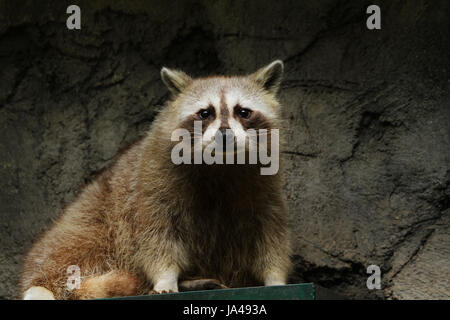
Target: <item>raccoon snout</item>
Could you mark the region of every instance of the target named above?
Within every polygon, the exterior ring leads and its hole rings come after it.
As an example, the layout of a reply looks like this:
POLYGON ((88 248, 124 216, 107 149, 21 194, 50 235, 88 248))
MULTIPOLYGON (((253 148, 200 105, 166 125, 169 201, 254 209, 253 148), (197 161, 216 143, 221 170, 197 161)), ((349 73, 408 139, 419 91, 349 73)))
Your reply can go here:
POLYGON ((235 138, 233 133, 230 129, 222 128, 218 130, 220 132, 218 132, 222 137, 222 145, 225 146, 229 144, 233 144, 234 142, 234 138, 235 138))

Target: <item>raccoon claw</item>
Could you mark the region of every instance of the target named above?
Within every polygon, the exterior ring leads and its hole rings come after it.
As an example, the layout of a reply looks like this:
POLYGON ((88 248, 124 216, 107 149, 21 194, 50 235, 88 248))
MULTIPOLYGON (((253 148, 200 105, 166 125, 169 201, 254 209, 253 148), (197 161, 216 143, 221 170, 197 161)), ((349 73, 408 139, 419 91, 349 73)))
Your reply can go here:
POLYGON ((215 279, 198 279, 196 280, 188 280, 182 281, 179 285, 180 291, 188 291, 207 290, 220 289, 229 288, 215 279))
POLYGON ((155 294, 160 294, 175 293, 175 291, 171 290, 163 290, 161 291, 151 290, 147 293, 150 295, 155 294))

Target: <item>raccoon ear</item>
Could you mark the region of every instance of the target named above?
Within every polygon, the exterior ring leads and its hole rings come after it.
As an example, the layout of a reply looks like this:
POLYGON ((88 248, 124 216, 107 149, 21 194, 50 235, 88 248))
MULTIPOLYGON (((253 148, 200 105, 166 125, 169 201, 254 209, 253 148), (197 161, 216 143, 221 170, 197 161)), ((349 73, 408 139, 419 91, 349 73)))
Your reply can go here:
POLYGON ((192 80, 192 78, 190 77, 185 73, 181 71, 177 70, 173 70, 163 67, 161 70, 161 76, 162 80, 169 90, 174 94, 178 94, 183 91, 186 87, 192 80))
POLYGON ((271 63, 264 67, 263 67, 249 76, 252 78, 265 89, 271 93, 276 94, 279 88, 282 78, 284 67, 284 63, 280 60, 276 60, 271 63))

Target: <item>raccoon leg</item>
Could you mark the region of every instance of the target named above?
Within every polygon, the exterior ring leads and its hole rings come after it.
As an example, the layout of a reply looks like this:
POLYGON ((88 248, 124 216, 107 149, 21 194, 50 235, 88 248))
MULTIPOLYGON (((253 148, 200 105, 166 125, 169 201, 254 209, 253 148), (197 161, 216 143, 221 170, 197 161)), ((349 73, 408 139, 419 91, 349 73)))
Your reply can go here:
POLYGON ((276 271, 268 272, 265 276, 264 281, 264 285, 266 286, 270 286, 285 285, 287 276, 286 272, 280 270, 276 271))
POLYGON ((102 275, 90 277, 82 281, 79 289, 74 290, 74 294, 77 299, 90 299, 109 298, 123 296, 129 296, 138 295, 140 292, 140 288, 142 284, 141 280, 135 275, 129 272, 121 270, 114 270, 102 275))
POLYGON ((291 268, 290 253, 290 245, 287 231, 283 231, 282 227, 284 224, 279 225, 273 224, 269 224, 266 228, 271 237, 266 237, 257 245, 258 250, 255 254, 256 258, 252 263, 251 267, 257 279, 266 286, 283 285, 287 283, 288 274, 291 268), (271 232, 270 228, 275 228, 275 226, 281 230, 275 230, 271 232))
POLYGON ((283 250, 276 250, 277 246, 267 244, 265 252, 261 252, 259 257, 256 260, 254 265, 255 269, 255 273, 259 279, 263 282, 265 286, 285 285, 287 282, 288 273, 291 267, 290 260, 288 252, 288 248, 282 246, 285 243, 280 243, 277 247, 285 249, 283 250))
POLYGON ((180 273, 188 267, 189 263, 189 259, 183 244, 178 241, 172 240, 167 238, 168 230, 161 230, 152 241, 159 246, 157 247, 150 247, 149 251, 140 253, 140 256, 145 258, 143 269, 148 281, 153 284, 153 288, 148 294, 161 293, 178 292, 178 282, 180 273))
POLYGON ((158 218, 164 220, 158 220, 161 225, 153 230, 151 239, 149 240, 147 229, 142 230, 136 240, 138 243, 142 243, 141 249, 137 255, 135 265, 139 265, 146 277, 146 280, 153 285, 152 289, 148 294, 160 293, 178 292, 178 284, 179 276, 183 270, 187 269, 190 263, 189 255, 184 243, 173 233, 176 228, 169 223, 161 223, 161 221, 171 220, 166 216, 158 218))
POLYGON ((213 279, 194 279, 192 280, 185 280, 181 282, 180 281, 179 287, 180 291, 190 291, 205 290, 220 289, 229 288, 218 281, 219 280, 213 279))

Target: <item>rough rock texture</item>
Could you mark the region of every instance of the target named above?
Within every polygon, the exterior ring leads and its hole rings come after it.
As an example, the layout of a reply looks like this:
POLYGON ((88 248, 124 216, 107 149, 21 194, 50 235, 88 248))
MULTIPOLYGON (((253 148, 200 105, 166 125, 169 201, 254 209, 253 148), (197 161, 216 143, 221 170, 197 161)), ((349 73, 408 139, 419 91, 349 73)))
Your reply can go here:
POLYGON ((381 1, 195 1, 77 1, 82 10, 82 30, 69 32, 65 25, 67 1, 23 1, 3 0, 0 6, 0 298, 16 298, 16 286, 22 256, 36 236, 45 229, 77 192, 96 172, 109 163, 117 152, 145 131, 168 95, 159 77, 160 66, 179 67, 194 75, 249 72, 275 58, 285 60, 286 74, 281 97, 285 113, 287 195, 289 202, 295 252, 293 281, 312 281, 345 295, 358 298, 450 298, 450 166, 450 40, 450 1, 401 0, 381 1), (366 27, 366 7, 375 2, 382 9, 382 30, 369 31, 366 27), (366 267, 372 264, 380 265, 382 272, 382 289, 369 291, 366 286, 366 267))

